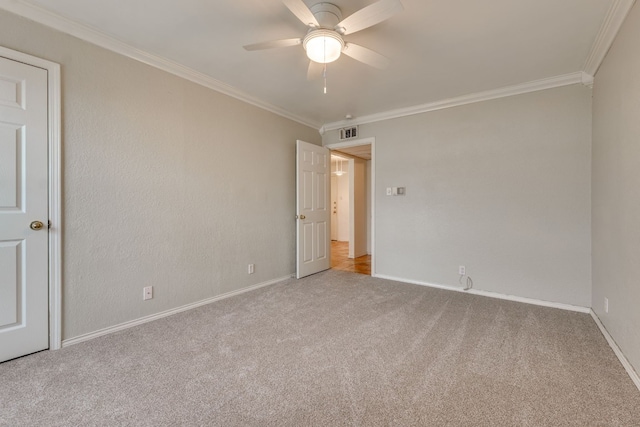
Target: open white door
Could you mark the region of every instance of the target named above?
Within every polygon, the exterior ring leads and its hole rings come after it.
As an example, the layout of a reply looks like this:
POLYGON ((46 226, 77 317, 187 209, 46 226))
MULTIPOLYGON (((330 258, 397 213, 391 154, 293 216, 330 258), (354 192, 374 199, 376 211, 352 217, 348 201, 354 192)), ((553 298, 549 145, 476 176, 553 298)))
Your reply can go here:
POLYGON ((301 278, 330 268, 330 160, 330 154, 329 149, 298 140, 297 145, 297 253, 297 278, 301 278))
POLYGON ((48 129, 47 116, 48 76, 46 70, 0 57, 0 362, 44 349, 49 348, 48 273, 48 129))

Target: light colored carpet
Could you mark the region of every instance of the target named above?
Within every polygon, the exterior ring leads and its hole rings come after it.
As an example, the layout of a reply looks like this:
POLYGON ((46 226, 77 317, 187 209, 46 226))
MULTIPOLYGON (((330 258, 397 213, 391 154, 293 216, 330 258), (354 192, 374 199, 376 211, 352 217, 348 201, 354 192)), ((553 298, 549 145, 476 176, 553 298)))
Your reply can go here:
POLYGON ((341 271, 328 271, 299 281, 291 280, 54 352, 47 351, 0 364, 0 426, 124 426, 206 425, 211 426, 429 426, 434 425, 477 426, 577 426, 640 425, 640 394, 588 315, 393 282, 341 271))

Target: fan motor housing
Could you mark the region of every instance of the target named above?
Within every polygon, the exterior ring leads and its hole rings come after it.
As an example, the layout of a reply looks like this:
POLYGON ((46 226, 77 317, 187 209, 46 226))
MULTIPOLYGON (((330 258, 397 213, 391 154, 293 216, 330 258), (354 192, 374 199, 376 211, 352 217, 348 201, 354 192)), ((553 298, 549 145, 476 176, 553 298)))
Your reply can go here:
POLYGON ((333 29, 338 23, 342 21, 342 14, 340 9, 335 5, 330 3, 322 3, 318 3, 309 8, 320 25, 320 28, 333 29))

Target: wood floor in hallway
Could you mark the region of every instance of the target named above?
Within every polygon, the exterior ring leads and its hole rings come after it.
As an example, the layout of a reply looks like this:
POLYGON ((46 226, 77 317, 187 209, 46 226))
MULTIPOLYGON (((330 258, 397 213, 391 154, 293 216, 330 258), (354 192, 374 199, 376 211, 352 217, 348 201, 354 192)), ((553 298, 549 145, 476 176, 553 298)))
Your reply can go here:
POLYGON ((334 269, 368 275, 371 275, 371 256, 367 255, 352 259, 348 258, 348 242, 332 241, 331 244, 331 268, 334 269))

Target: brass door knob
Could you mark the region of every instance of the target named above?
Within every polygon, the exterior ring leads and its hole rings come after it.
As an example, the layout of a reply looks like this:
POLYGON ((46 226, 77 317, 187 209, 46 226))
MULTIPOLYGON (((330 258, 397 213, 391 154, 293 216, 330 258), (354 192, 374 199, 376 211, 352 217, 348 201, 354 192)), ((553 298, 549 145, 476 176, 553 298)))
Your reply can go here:
POLYGON ((304 220, 305 218, 306 220, 306 216, 304 215, 300 215, 300 219, 304 220))
POLYGON ((43 228, 44 228, 44 224, 40 221, 34 221, 30 224, 30 228, 33 230, 39 230, 43 228))

